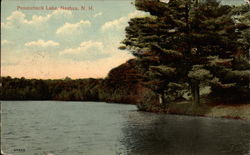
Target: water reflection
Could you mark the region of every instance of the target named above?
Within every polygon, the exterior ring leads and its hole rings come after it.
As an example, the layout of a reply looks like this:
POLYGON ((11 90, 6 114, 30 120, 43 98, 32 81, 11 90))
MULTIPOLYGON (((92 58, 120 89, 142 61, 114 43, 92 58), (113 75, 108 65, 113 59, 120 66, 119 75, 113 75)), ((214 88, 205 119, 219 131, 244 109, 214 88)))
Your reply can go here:
POLYGON ((127 154, 141 154, 145 155, 156 154, 187 155, 191 154, 194 155, 218 155, 216 154, 237 155, 246 154, 249 152, 250 134, 250 123, 241 121, 220 119, 198 118, 179 116, 173 116, 159 115, 140 112, 141 113, 135 112, 128 117, 128 124, 124 125, 123 130, 124 136, 121 142, 127 149, 127 154))
POLYGON ((222 119, 215 119, 191 117, 154 114, 152 113, 138 112, 135 106, 131 105, 126 105, 86 102, 85 103, 77 102, 69 102, 37 101, 26 102, 22 101, 11 101, 3 103, 3 108, 5 113, 2 118, 3 122, 3 126, 1 134, 2 150, 9 154, 18 154, 13 149, 22 148, 27 152, 19 152, 18 155, 49 155, 47 154, 61 155, 155 155, 168 154, 173 155, 187 155, 191 154, 196 155, 243 155, 249 153, 250 143, 250 122, 222 119))

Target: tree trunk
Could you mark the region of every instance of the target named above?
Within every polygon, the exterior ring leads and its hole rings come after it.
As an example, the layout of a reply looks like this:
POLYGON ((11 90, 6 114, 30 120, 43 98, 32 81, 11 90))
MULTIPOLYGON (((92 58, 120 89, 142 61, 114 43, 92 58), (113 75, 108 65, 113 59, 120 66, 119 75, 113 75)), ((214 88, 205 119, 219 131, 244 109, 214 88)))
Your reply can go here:
POLYGON ((199 87, 199 83, 195 83, 195 87, 194 90, 195 88, 194 92, 195 94, 194 97, 195 95, 194 100, 194 104, 197 105, 200 103, 200 96, 199 87))
POLYGON ((194 105, 198 105, 200 102, 200 98, 199 85, 199 81, 192 81, 191 84, 191 90, 193 103, 194 105))

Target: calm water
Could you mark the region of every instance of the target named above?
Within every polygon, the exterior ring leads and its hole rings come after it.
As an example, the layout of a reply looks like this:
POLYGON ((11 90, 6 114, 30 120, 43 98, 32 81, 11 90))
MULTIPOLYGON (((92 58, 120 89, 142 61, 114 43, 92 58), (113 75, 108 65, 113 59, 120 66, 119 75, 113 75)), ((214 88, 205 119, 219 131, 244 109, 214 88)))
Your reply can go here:
POLYGON ((168 155, 230 155, 245 155, 250 154, 250 122, 222 119, 216 119, 193 117, 167 115, 139 112, 135 109, 137 108, 132 105, 99 103, 93 102, 65 102, 43 101, 19 101, 5 102, 1 101, 2 105, 2 129, 1 138, 3 151, 15 155, 98 155, 118 155, 122 154, 141 155, 168 155))

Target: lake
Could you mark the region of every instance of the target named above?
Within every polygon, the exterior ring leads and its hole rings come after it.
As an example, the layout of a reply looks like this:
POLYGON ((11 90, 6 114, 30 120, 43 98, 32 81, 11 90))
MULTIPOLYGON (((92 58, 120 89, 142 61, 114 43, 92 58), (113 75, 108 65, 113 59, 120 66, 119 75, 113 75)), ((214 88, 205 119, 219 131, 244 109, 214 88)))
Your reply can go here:
POLYGON ((116 104, 97 102, 73 102, 39 101, 1 101, 2 109, 2 130, 1 134, 2 150, 6 153, 16 155, 128 155, 180 155, 250 155, 250 122, 238 120, 206 118, 158 114, 137 111, 136 105, 116 104))

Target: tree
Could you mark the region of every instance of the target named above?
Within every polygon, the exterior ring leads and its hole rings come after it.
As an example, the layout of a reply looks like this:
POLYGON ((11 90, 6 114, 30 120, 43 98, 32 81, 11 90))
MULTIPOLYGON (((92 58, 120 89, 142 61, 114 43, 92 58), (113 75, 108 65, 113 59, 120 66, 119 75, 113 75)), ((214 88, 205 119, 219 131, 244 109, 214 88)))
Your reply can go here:
POLYGON ((237 45, 231 57, 225 58, 220 58, 216 57, 211 60, 208 66, 212 72, 216 77, 211 83, 213 94, 216 97, 222 98, 227 101, 233 102, 238 101, 249 101, 250 97, 249 81, 250 69, 250 65, 248 61, 249 56, 250 42, 250 17, 249 8, 250 10, 249 3, 238 7, 234 7, 230 13, 233 20, 235 24, 234 32, 238 35, 232 39, 236 41, 237 45))
MULTIPOLYGON (((126 36, 122 43, 126 46, 122 49, 129 49, 135 57, 141 61, 141 66, 146 74, 145 78, 149 85, 157 93, 162 94, 171 88, 172 84, 177 85, 183 85, 186 81, 190 85, 194 103, 199 104, 199 88, 201 82, 210 80, 212 85, 216 80, 221 82, 220 72, 213 67, 216 61, 220 61, 222 64, 236 60, 235 55, 239 49, 240 43, 236 38, 240 38, 240 33, 250 27, 243 23, 238 24, 233 20, 232 7, 225 5, 221 5, 214 0, 208 0, 203 2, 188 0, 171 0, 167 3, 156 0, 136 0, 135 5, 138 10, 149 12, 150 16, 139 18, 134 18, 129 21, 129 26, 125 28, 126 36)), ((236 83, 241 82, 236 79, 236 83)), ((239 63, 243 63, 240 59, 239 63)))
POLYGON ((181 4, 181 1, 172 1, 170 6, 164 3, 157 1, 147 1, 135 1, 136 7, 140 10, 148 11, 152 15, 144 18, 136 18, 132 19, 129 23, 129 27, 126 28, 127 37, 123 42, 128 49, 138 58, 141 63, 142 72, 145 73, 145 84, 157 93, 158 93, 160 97, 159 102, 164 102, 166 89, 170 81, 178 85, 186 71, 185 65, 183 65, 184 59, 185 48, 183 48, 183 41, 185 37, 184 31, 186 30, 185 19, 185 10, 186 8, 185 3, 181 4), (182 71, 179 70, 182 68, 182 71))

